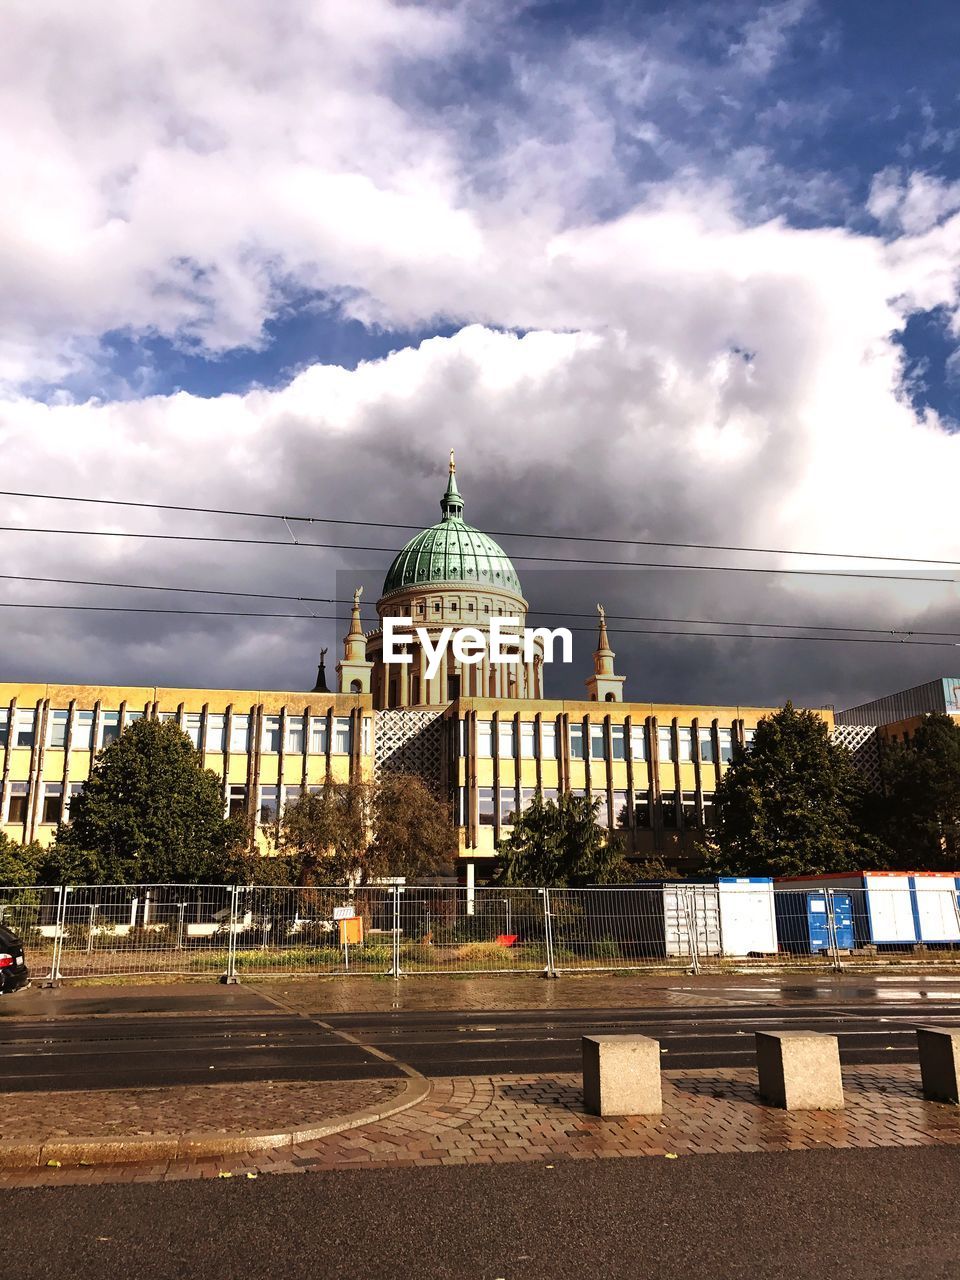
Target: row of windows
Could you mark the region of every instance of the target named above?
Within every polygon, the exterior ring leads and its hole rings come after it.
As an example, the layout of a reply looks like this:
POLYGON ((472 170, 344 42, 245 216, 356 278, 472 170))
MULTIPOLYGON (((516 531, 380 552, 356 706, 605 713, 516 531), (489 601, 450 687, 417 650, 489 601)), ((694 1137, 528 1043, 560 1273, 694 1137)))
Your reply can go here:
MULTIPOLYGON (((493 758, 495 745, 498 758, 508 759, 519 758, 557 759, 557 726, 553 723, 541 722, 538 745, 535 722, 519 722, 519 743, 514 720, 498 721, 495 744, 492 721, 477 720, 477 754, 479 758, 493 758)), ((692 727, 658 726, 656 741, 661 762, 679 762, 729 763, 733 755, 734 736, 732 728, 717 728, 715 739, 712 728, 701 728, 695 738, 692 727)), ((645 725, 632 726, 628 734, 626 725, 610 724, 610 758, 615 761, 629 758, 635 761, 647 761, 649 753, 645 725)), ((572 759, 584 759, 607 760, 606 727, 602 724, 589 724, 589 738, 585 738, 583 724, 570 724, 569 729, 569 752, 572 759)), ((750 746, 756 730, 748 729, 744 731, 745 746, 750 746)), ((464 754, 464 722, 460 721, 460 752, 464 754)))
MULTIPOLYGON (((63 785, 59 783, 44 783, 43 787, 39 819, 42 824, 57 824, 61 819, 61 807, 65 821, 69 816, 70 802, 82 787, 82 783, 68 783, 65 806, 63 785)), ((4 823, 21 826, 27 822, 30 794, 29 784, 25 782, 12 782, 8 789, 6 808, 3 818, 4 823)))
MULTIPOLYGON (((714 798, 712 793, 702 793, 702 804, 698 805, 696 792, 683 791, 678 793, 666 793, 660 796, 660 814, 662 826, 667 829, 712 827, 714 823, 714 798)), ((513 787, 491 788, 479 787, 478 792, 478 820, 480 825, 494 826, 498 817, 501 826, 512 825, 517 812, 518 802, 517 790, 513 787)), ((630 800, 628 791, 614 790, 612 811, 606 791, 592 793, 592 799, 599 802, 597 821, 603 827, 624 828, 630 826, 630 800)), ((636 791, 633 796, 634 825, 641 828, 651 828, 653 819, 654 802, 649 791, 636 791)), ((533 803, 536 788, 521 788, 519 792, 520 812, 524 812, 533 803)), ((458 801, 459 825, 467 825, 467 797, 465 788, 460 788, 458 801)), ((558 791, 553 788, 541 788, 544 801, 557 799, 558 791)), ((584 796, 586 791, 574 789, 571 794, 584 796)))
MULTIPOLYGON (((94 742, 95 715, 94 711, 74 710, 71 738, 72 748, 79 750, 99 750, 116 739, 123 728, 143 717, 143 711, 126 711, 122 725, 119 711, 102 711, 94 742)), ((328 719, 324 717, 287 716, 286 718, 284 751, 303 755, 305 744, 310 754, 328 754, 328 719)), ((227 719, 225 714, 207 713, 205 733, 202 713, 186 713, 180 725, 198 751, 203 745, 208 752, 226 751, 227 719)), ((13 747, 32 748, 36 742, 36 709, 16 709, 11 725, 9 708, 0 709, 0 749, 10 743, 13 747)), ((48 716, 46 747, 63 749, 67 744, 70 710, 51 710, 48 716)), ((246 753, 250 744, 250 715, 234 714, 230 725, 229 748, 231 752, 246 753)), ((281 741, 281 716, 264 716, 260 750, 265 753, 279 753, 281 741)), ((332 754, 349 754, 351 749, 350 717, 335 717, 333 721, 332 754)), ((363 752, 370 753, 370 719, 363 720, 363 752)), ((158 715, 161 721, 179 720, 176 712, 165 712, 158 715)))

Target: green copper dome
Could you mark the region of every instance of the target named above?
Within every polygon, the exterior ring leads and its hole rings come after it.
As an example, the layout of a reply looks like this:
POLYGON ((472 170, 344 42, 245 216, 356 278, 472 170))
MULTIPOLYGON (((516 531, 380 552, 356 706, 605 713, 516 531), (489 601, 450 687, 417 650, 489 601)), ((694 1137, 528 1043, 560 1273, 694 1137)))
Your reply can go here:
POLYGON ((385 578, 382 595, 402 588, 443 583, 461 583, 505 590, 521 595, 520 583, 515 568, 502 548, 490 537, 463 521, 463 502, 457 487, 453 458, 451 453, 449 482, 441 502, 442 518, 440 522, 415 535, 396 556, 385 578))

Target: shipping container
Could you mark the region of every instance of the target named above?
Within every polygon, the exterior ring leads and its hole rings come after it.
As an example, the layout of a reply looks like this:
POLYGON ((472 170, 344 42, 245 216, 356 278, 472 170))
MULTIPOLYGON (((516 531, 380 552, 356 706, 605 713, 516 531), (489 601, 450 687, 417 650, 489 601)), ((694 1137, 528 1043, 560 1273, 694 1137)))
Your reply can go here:
POLYGON ((855 944, 852 900, 850 892, 819 890, 790 890, 776 889, 775 896, 776 925, 780 950, 795 953, 816 953, 830 951, 835 945, 838 950, 852 950, 855 944), (828 907, 833 913, 833 937, 828 907))

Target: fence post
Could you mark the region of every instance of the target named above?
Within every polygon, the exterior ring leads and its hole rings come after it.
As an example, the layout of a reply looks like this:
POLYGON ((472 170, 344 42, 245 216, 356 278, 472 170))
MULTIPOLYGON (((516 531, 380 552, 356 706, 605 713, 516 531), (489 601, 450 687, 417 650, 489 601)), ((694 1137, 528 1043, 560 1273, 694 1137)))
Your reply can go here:
POLYGON ((66 895, 69 890, 66 885, 61 885, 56 887, 58 894, 54 936, 50 972, 42 985, 51 987, 59 984, 62 979, 60 968, 60 962, 62 951, 62 936, 64 924, 66 895))
POLYGON ((696 920, 696 911, 695 890, 690 887, 685 887, 682 892, 691 958, 691 970, 694 975, 700 975, 701 968, 697 945, 696 920))
POLYGON ((236 948, 237 928, 236 930, 239 888, 235 884, 230 891, 230 903, 228 919, 228 938, 227 965, 225 973, 220 977, 220 982, 224 984, 236 984, 238 980, 236 970, 236 948))
POLYGON ((400 895, 403 890, 401 886, 395 885, 393 889, 393 925, 391 933, 392 937, 392 961, 389 975, 397 979, 401 976, 400 959, 400 895))
POLYGON ((835 972, 842 972, 842 963, 840 959, 835 917, 834 892, 833 888, 826 888, 825 892, 829 943, 833 959, 833 968, 835 972))
POLYGON ((548 978, 556 978, 558 975, 555 963, 554 953, 553 926, 550 892, 546 887, 540 890, 542 896, 545 946, 546 944, 546 967, 544 976, 548 978))

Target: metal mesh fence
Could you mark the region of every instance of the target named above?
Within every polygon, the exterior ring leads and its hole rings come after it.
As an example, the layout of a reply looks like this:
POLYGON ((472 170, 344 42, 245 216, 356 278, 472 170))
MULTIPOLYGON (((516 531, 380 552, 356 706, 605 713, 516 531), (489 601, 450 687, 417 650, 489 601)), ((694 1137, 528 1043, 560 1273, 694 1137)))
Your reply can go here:
POLYGON ((275 975, 557 973, 595 970, 680 969, 695 972, 771 964, 800 968, 946 963, 960 961, 960 882, 948 875, 890 876, 859 885, 817 884, 777 886, 755 881, 561 889, 379 885, 299 888, 207 885, 0 887, 0 920, 23 939, 31 972, 35 979, 167 974, 234 978, 275 975))

